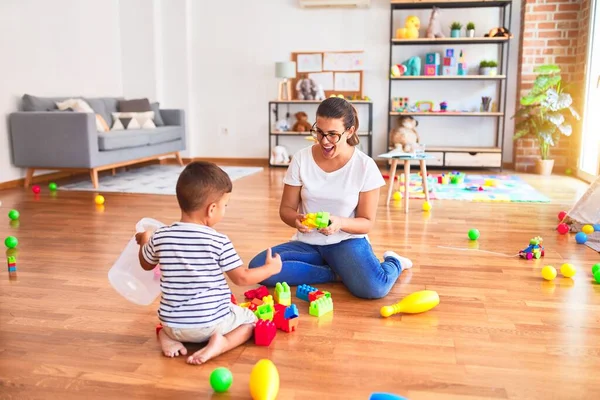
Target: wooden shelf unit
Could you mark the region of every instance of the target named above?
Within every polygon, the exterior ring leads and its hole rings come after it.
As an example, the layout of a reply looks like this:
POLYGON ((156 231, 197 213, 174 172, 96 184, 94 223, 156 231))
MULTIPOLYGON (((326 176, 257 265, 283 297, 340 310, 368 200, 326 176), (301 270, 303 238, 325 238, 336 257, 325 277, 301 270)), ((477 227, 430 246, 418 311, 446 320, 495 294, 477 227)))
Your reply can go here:
MULTIPOLYGON (((508 75, 508 57, 510 49, 510 38, 500 37, 480 37, 399 39, 395 39, 394 15, 396 10, 431 10, 434 6, 443 9, 478 8, 498 8, 500 12, 500 26, 504 26, 510 31, 511 23, 512 0, 453 0, 449 1, 431 0, 390 0, 390 29, 389 66, 393 64, 393 50, 401 50, 403 46, 426 46, 430 48, 441 45, 494 45, 499 47, 498 75, 490 76, 474 75, 402 76, 393 78, 388 75, 389 88, 388 111, 388 133, 391 129, 397 116, 406 115, 424 117, 478 117, 495 118, 495 147, 452 147, 444 146, 442 142, 435 146, 427 141, 427 132, 419 131, 422 140, 426 146, 426 151, 437 157, 429 162, 432 166, 453 168, 464 167, 485 167, 502 169, 503 142, 504 140, 506 100, 506 79, 508 75), (478 80, 495 82, 497 86, 496 91, 498 110, 491 112, 478 112, 474 111, 466 112, 451 111, 443 112, 392 112, 392 86, 394 82, 419 81, 425 84, 429 82, 450 81, 461 82, 478 80)), ((388 149, 390 144, 388 135, 387 142, 388 149)))

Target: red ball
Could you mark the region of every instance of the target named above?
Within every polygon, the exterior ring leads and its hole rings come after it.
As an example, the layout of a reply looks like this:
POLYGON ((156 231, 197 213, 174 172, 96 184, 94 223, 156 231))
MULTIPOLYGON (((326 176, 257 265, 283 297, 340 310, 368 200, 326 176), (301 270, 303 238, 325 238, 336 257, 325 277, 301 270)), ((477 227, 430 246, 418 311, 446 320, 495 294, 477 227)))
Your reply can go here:
POLYGON ((569 231, 569 227, 567 224, 563 223, 562 223, 558 225, 557 229, 559 233, 563 235, 568 233, 569 231))
POLYGON ((33 188, 32 189, 33 193, 38 194, 42 191, 41 190, 40 186, 36 185, 35 185, 31 187, 33 188))
POLYGON ((559 221, 562 221, 565 217, 567 213, 565 211, 561 211, 560 213, 559 211, 558 217, 559 221))

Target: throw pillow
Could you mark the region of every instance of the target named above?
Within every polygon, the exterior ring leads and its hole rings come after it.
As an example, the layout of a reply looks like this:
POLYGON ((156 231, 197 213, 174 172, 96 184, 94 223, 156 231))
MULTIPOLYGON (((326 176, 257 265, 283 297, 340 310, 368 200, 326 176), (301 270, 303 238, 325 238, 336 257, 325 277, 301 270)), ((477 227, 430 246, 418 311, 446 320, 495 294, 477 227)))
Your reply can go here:
POLYGON ((119 112, 145 112, 152 111, 149 100, 146 98, 141 99, 123 100, 119 100, 119 112))
POLYGON ((96 126, 98 131, 106 132, 110 131, 110 129, 107 123, 101 114, 96 114, 96 126), (101 129, 98 128, 100 127, 101 129))
POLYGON ((158 102, 153 102, 155 103, 151 103, 151 107, 154 112, 154 122, 156 126, 165 126, 165 124, 160 113, 160 107, 158 102))
MULTIPOLYGON (((71 109, 76 112, 80 112, 89 113, 95 114, 94 110, 90 106, 85 100, 81 99, 70 98, 61 102, 55 102, 59 110, 63 111, 71 109)), ((95 119, 96 127, 97 131, 104 132, 106 123, 102 124, 102 123, 98 118, 98 114, 96 114, 96 121, 95 119)))
POLYGON ((157 128, 153 121, 154 113, 152 110, 147 112, 117 112, 112 114, 114 121, 112 128, 112 130, 121 130, 144 129, 148 129, 157 128))

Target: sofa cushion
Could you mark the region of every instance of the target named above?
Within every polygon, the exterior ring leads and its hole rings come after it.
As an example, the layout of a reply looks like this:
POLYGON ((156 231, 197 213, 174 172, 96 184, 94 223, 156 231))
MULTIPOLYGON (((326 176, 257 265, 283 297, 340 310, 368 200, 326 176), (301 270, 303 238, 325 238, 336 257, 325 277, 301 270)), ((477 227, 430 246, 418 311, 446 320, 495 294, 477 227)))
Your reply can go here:
POLYGON ((92 108, 96 113, 101 114, 104 119, 109 126, 112 126, 114 122, 112 115, 113 112, 117 112, 117 107, 118 101, 122 98, 118 97, 103 97, 99 98, 83 98, 92 108))
POLYGON ((56 103, 60 102, 70 98, 71 97, 40 97, 27 94, 22 95, 22 102, 21 106, 23 111, 32 112, 40 112, 58 110, 56 103))
POLYGON ((181 139, 182 128, 178 126, 161 126, 151 130, 147 130, 150 135, 150 139, 149 144, 155 144, 167 142, 176 140, 181 139))
POLYGON ((164 126, 165 124, 162 118, 160 111, 160 106, 158 102, 154 102, 150 104, 153 112, 154 110, 154 122, 157 127, 160 126, 164 126))
POLYGON ((107 151, 140 146, 151 145, 178 140, 181 139, 182 128, 177 126, 166 126, 150 129, 141 129, 118 131, 112 131, 98 134, 98 143, 100 151, 107 151))

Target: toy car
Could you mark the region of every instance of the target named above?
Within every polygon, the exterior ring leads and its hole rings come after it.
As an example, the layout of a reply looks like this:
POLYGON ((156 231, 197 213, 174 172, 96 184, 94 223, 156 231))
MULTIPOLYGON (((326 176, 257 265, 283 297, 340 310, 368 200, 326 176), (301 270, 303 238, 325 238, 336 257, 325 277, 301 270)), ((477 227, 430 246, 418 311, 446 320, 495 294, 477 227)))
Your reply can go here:
POLYGON ((534 258, 538 259, 544 256, 544 247, 542 246, 543 240, 542 238, 538 236, 531 239, 528 247, 524 249, 519 252, 519 256, 528 260, 530 260, 534 258))

